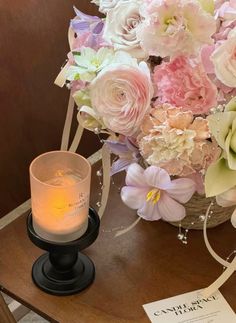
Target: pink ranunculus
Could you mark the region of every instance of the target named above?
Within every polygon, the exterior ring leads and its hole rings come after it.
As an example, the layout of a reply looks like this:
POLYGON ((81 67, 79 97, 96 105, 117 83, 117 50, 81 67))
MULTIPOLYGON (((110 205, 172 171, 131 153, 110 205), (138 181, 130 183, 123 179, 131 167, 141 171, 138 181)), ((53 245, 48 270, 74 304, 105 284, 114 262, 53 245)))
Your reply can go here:
POLYGON ((92 82, 90 86, 90 94, 92 105, 99 116, 101 116, 106 127, 117 133, 127 136, 135 136, 144 117, 148 113, 153 93, 152 84, 150 78, 150 73, 146 63, 142 62, 136 66, 121 64, 108 67, 101 71, 98 75, 92 82))
POLYGON ((165 170, 155 166, 151 166, 144 170, 142 167, 135 163, 130 165, 127 171, 126 182, 126 186, 122 188, 121 197, 124 203, 132 209, 137 209, 138 216, 151 221, 162 219, 168 221, 180 221, 185 217, 186 213, 184 206, 182 205, 190 200, 195 191, 195 183, 190 179, 184 178, 172 180, 169 175, 165 170))
POLYGON ((169 103, 178 107, 182 108, 183 111, 192 111, 193 114, 199 114, 208 113, 210 109, 217 105, 217 88, 208 77, 201 63, 193 59, 187 59, 186 57, 180 56, 171 61, 172 62, 163 63, 155 68, 154 73, 154 81, 157 88, 156 94, 158 97, 158 101, 162 103, 169 103))

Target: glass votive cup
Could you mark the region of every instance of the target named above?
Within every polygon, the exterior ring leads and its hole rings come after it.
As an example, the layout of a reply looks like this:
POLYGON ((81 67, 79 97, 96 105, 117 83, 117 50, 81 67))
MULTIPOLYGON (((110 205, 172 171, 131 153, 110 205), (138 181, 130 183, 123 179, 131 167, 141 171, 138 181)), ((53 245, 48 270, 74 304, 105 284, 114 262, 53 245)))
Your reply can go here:
POLYGON ((75 240, 82 236, 86 232, 88 224, 88 217, 91 174, 91 167, 87 159, 75 153, 64 151, 52 151, 43 154, 34 159, 30 166, 30 180, 33 226, 36 233, 41 237, 47 240, 55 242, 67 242, 75 240))

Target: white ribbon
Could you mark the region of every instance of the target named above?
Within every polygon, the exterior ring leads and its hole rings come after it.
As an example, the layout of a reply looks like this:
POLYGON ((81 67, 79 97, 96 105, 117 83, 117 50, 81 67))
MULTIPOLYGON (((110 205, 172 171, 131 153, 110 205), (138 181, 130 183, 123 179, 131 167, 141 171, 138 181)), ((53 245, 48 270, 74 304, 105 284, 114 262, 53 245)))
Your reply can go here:
POLYGON ((69 151, 74 152, 76 152, 77 149, 81 140, 83 133, 84 129, 82 125, 79 124, 76 131, 74 138, 70 147, 69 151))
POLYGON ((67 111, 66 118, 63 131, 61 145, 61 150, 68 150, 70 133, 71 129, 72 122, 73 118, 74 102, 74 100, 71 94, 70 94, 68 106, 67 111))
POLYGON ((115 235, 115 237, 118 237, 129 232, 131 230, 138 224, 141 219, 141 217, 138 217, 131 225, 122 230, 119 230, 115 235))
MULTIPOLYGON (((67 112, 63 132, 61 146, 61 150, 68 150, 70 133, 73 116, 74 104, 74 100, 71 94, 70 94, 67 112)), ((61 70, 54 82, 57 86, 62 87, 63 87, 66 81, 66 72, 69 64, 67 61, 67 63, 61 70)), ((68 31, 68 39, 70 50, 72 49, 72 46, 75 34, 71 28, 69 28, 68 31)), ((73 148, 74 150, 74 145, 73 148)))
POLYGON ((104 213, 107 203, 109 195, 110 187, 110 172, 111 164, 110 151, 105 143, 102 148, 102 157, 103 177, 103 184, 101 201, 101 205, 98 212, 100 219, 101 219, 104 213))
POLYGON ((207 235, 207 222, 210 210, 212 204, 211 203, 207 210, 203 228, 204 240, 207 248, 210 253, 214 259, 227 268, 218 279, 203 291, 203 296, 207 298, 211 295, 215 293, 230 277, 236 270, 236 257, 234 257, 233 261, 230 263, 226 261, 216 254, 216 253, 212 248, 209 242, 207 235))
POLYGON ((203 291, 203 295, 206 299, 207 298, 216 292, 230 277, 236 270, 236 258, 235 256, 233 260, 231 263, 228 267, 216 281, 203 291))
MULTIPOLYGON (((61 70, 54 82, 57 86, 62 87, 65 85, 66 79, 66 73, 69 65, 68 61, 66 64, 61 70)), ((69 27, 68 32, 68 39, 70 50, 72 50, 72 48, 73 42, 75 38, 75 34, 73 30, 69 27)))
POLYGON ((54 84, 55 84, 60 87, 62 88, 65 84, 67 75, 67 70, 69 65, 68 61, 63 68, 62 66, 62 68, 60 72, 56 78, 54 82, 54 84))

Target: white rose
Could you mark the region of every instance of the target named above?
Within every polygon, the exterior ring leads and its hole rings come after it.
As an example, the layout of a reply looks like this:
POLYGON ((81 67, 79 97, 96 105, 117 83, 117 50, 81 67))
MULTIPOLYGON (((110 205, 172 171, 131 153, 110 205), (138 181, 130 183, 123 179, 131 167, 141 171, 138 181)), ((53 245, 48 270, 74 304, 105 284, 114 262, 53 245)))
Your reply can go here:
POLYGON ((236 87, 236 26, 230 33, 227 40, 214 51, 211 57, 211 59, 214 65, 216 75, 219 80, 224 84, 230 87, 236 87))
POLYGON ((114 46, 115 50, 123 50, 128 52, 134 57, 139 59, 143 59, 147 57, 147 53, 140 47, 140 42, 137 38, 137 33, 136 35, 137 28, 140 24, 141 20, 139 9, 140 9, 141 1, 139 0, 133 0, 129 1, 125 0, 120 0, 118 4, 112 9, 107 13, 107 17, 104 29, 104 37, 106 41, 111 43, 114 46))
MULTIPOLYGON (((92 0, 91 2, 94 3, 99 6, 99 11, 105 14, 110 10, 114 8, 117 4, 117 3, 121 1, 121 0, 92 0)), ((131 0, 122 0, 123 1, 129 2, 131 0)))

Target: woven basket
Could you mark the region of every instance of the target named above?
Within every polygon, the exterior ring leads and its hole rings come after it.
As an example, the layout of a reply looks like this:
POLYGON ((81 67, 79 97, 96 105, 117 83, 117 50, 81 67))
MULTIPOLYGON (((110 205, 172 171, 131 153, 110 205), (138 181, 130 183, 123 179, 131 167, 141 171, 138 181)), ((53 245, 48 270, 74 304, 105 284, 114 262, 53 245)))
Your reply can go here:
MULTIPOLYGON (((213 198, 205 198, 197 194, 195 194, 188 203, 185 204, 187 216, 180 222, 168 222, 175 226, 179 227, 180 223, 182 228, 189 229, 194 229, 199 230, 203 229, 203 220, 198 217, 205 214, 213 198)), ((211 209, 211 215, 208 219, 207 226, 208 228, 212 228, 217 226, 229 220, 235 208, 235 206, 225 208, 220 206, 215 202, 211 209)))

